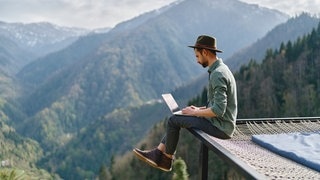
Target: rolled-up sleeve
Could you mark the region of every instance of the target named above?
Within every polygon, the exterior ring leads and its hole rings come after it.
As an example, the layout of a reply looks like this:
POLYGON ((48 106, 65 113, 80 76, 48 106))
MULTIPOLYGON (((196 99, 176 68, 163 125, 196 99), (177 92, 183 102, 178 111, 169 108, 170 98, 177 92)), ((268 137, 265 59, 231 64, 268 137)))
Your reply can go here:
POLYGON ((213 87, 212 88, 214 91, 213 98, 214 100, 211 105, 211 110, 219 117, 223 117, 224 113, 225 114, 227 106, 227 84, 226 80, 221 74, 217 74, 217 76, 213 76, 214 79, 213 80, 214 83, 212 83, 213 87))

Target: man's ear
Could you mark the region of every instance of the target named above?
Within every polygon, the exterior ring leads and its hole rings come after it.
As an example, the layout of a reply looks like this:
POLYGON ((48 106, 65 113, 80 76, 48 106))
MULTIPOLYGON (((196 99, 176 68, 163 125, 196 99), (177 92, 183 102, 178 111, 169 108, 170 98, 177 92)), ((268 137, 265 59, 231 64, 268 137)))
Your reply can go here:
POLYGON ((203 55, 207 56, 208 54, 208 50, 207 49, 203 49, 202 53, 203 51, 203 55))

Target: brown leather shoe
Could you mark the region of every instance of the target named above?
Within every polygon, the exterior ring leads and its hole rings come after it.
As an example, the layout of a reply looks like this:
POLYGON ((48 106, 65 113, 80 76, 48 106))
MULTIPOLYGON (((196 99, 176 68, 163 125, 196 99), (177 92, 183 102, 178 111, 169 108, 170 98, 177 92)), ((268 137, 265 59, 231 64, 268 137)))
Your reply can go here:
POLYGON ((147 151, 143 151, 139 149, 135 148, 134 150, 133 148, 133 151, 138 158, 143 161, 154 167, 157 167, 160 160, 161 160, 162 152, 156 148, 152 150, 147 151))
POLYGON ((173 159, 170 158, 163 154, 162 155, 161 160, 159 162, 157 168, 158 168, 164 171, 168 172, 172 170, 173 159))
POLYGON ((133 149, 134 154, 141 160, 156 168, 160 169, 167 172, 172 170, 172 167, 173 159, 170 158, 163 154, 160 150, 156 148, 152 150, 143 151, 139 149, 135 148, 136 149, 133 149))

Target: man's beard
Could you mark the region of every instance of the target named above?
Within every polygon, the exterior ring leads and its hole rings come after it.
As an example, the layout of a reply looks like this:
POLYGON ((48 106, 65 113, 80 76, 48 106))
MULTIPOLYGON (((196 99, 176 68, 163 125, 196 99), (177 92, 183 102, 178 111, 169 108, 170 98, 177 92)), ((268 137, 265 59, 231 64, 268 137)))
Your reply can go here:
POLYGON ((208 61, 204 62, 200 64, 204 67, 202 68, 206 68, 208 65, 208 61))

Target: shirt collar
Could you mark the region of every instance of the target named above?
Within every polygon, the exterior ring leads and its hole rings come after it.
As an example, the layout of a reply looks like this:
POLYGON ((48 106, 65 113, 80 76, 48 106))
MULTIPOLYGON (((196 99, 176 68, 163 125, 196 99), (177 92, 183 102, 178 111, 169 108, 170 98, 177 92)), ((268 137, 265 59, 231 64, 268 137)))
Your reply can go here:
POLYGON ((216 58, 218 59, 209 67, 208 72, 209 74, 216 69, 218 65, 222 63, 222 60, 220 58, 216 58))

